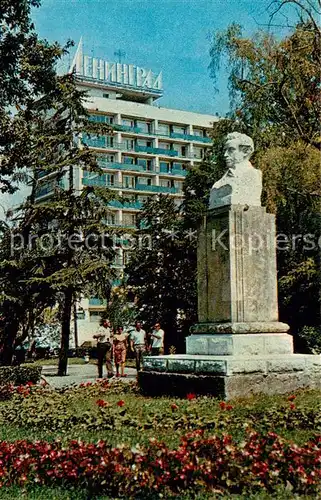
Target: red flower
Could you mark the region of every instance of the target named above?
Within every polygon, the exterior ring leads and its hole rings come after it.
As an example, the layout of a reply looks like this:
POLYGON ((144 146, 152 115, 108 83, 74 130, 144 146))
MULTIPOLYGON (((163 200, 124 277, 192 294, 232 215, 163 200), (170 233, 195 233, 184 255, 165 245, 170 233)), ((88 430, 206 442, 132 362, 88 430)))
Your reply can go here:
POLYGON ((123 400, 121 400, 117 402, 117 406, 122 407, 125 405, 125 401, 123 400))
POLYGON ((219 405, 222 410, 225 410, 227 405, 226 404, 224 401, 221 401, 219 404, 219 405))
POLYGON ((172 410, 177 410, 178 408, 179 407, 175 404, 172 404, 171 407, 172 410))
POLYGON ((196 399, 196 397, 195 393, 188 393, 186 397, 188 400, 192 400, 196 399))
POLYGON ((296 408, 296 405, 293 403, 290 404, 290 409, 293 410, 296 408))
POLYGON ((98 399, 96 402, 96 403, 99 407, 103 407, 106 406, 107 403, 103 400, 102 399, 98 399))
POLYGON ((292 401, 296 399, 296 395, 291 395, 288 397, 288 401, 292 401))
POLYGON ((229 404, 227 405, 226 406, 226 410, 232 410, 233 408, 233 406, 229 404))

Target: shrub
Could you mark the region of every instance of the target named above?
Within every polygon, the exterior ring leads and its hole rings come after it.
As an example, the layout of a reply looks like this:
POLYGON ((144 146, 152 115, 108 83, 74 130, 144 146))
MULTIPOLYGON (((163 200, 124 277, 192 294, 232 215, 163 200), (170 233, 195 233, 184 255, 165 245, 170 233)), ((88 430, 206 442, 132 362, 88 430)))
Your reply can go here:
POLYGON ((16 385, 23 385, 27 383, 27 382, 31 382, 35 384, 39 382, 41 377, 42 367, 40 366, 0 366, 0 385, 5 385, 9 383, 16 385))
POLYGON ((315 328, 317 327, 312 327, 306 326, 301 329, 298 335, 302 339, 303 339, 309 351, 313 354, 321 354, 321 327, 315 328))

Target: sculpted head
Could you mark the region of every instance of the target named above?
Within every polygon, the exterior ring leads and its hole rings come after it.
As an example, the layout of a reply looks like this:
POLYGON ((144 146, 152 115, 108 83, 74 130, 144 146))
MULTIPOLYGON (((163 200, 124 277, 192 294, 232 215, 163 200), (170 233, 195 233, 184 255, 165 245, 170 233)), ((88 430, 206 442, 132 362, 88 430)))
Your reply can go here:
POLYGON ((229 168, 234 168, 238 165, 245 162, 248 163, 250 157, 254 151, 254 144, 252 139, 248 136, 244 134, 238 132, 234 132, 227 135, 225 141, 225 151, 224 156, 226 163, 229 168))

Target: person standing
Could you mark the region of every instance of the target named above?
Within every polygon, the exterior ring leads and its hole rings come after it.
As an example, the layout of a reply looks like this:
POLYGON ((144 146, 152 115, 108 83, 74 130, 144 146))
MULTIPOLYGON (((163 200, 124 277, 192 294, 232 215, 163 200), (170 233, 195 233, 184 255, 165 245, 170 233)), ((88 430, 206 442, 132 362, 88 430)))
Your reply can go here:
POLYGON ((116 329, 113 339, 113 350, 114 360, 116 368, 116 377, 124 377, 126 376, 124 372, 127 350, 127 342, 128 334, 123 331, 123 327, 119 326, 116 329), (119 366, 120 368, 120 374, 119 371, 119 366))
POLYGON ((112 358, 112 337, 113 337, 111 328, 109 320, 104 320, 102 324, 99 328, 97 332, 92 338, 97 339, 97 347, 98 369, 98 377, 101 378, 103 377, 103 366, 105 360, 106 366, 108 378, 113 377, 112 358))
POLYGON ((161 327, 159 323, 156 323, 153 331, 150 335, 151 339, 151 355, 153 356, 157 356, 164 353, 164 331, 161 327))
POLYGON ((147 349, 147 345, 146 332, 142 329, 140 321, 135 323, 135 329, 131 331, 130 340, 131 350, 135 353, 136 365, 137 373, 141 367, 142 357, 144 353, 145 353, 147 349))

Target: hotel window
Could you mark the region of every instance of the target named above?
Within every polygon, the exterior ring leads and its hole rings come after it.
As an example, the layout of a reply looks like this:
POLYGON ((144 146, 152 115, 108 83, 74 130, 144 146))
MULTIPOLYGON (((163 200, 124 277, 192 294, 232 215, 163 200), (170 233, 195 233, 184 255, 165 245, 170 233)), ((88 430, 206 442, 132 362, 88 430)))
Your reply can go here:
POLYGON ((139 165, 145 168, 146 170, 147 166, 147 160, 145 160, 147 159, 137 158, 137 165, 139 165))
POLYGON ((178 152, 179 156, 181 156, 185 157, 186 155, 186 148, 187 147, 176 144, 173 144, 172 147, 172 149, 178 152))
POLYGON ((199 129, 193 128, 193 134, 194 136, 203 137, 204 135, 204 133, 202 129, 199 129))
POLYGON ((112 174, 106 174, 107 184, 107 185, 112 186, 115 184, 114 177, 114 175, 112 174))
POLYGON ((123 156, 123 163, 128 164, 135 164, 135 162, 133 157, 127 156, 125 156, 127 155, 123 156))
POLYGON ((183 126, 172 125, 172 129, 171 132, 179 134, 181 134, 185 135, 186 133, 186 128, 183 126))
POLYGON ((142 121, 138 121, 137 120, 136 125, 141 131, 141 132, 148 133, 150 132, 150 123, 149 123, 142 121))
POLYGON ((163 142, 159 142, 159 148, 164 149, 171 149, 171 144, 169 143, 163 142))
POLYGON ((152 179, 147 177, 140 177, 139 180, 139 184, 143 184, 149 186, 153 185, 152 184, 152 179))
POLYGON ((135 125, 134 121, 130 119, 122 119, 122 125, 123 125, 127 127, 134 127, 135 125))
POLYGON ((92 113, 89 117, 89 120, 92 121, 99 123, 103 123, 112 124, 114 123, 114 117, 109 115, 93 114, 92 113))
POLYGON ((123 176, 123 182, 122 180, 123 187, 127 188, 131 188, 135 187, 135 182, 136 178, 133 176, 123 176))
POLYGON ((182 171, 183 169, 183 165, 180 163, 173 162, 173 170, 178 171, 182 171))
POLYGON ((137 146, 149 147, 153 147, 153 141, 143 140, 138 140, 137 142, 137 146))
POLYGON ((161 161, 159 164, 160 166, 160 172, 163 173, 169 173, 171 171, 171 167, 169 162, 165 162, 161 161))
POLYGON ((151 160, 147 160, 146 170, 149 172, 153 172, 153 161, 151 160))
POLYGON ((110 136, 107 136, 106 139, 106 146, 113 147, 114 145, 114 138, 110 136))
POLYGON ((183 182, 181 181, 174 181, 174 186, 177 190, 178 188, 178 192, 182 192, 183 188, 183 182))
POLYGON ((170 132, 170 128, 168 124, 164 124, 160 123, 158 125, 158 134, 168 136, 170 132))
POLYGON ((113 163, 115 160, 115 156, 112 154, 108 154, 104 155, 100 155, 97 157, 97 161, 99 165, 103 167, 104 166, 109 162, 113 163))
POLYGON ((172 182, 170 180, 160 179, 160 186, 165 187, 172 187, 172 182))
POLYGON ((127 139, 123 141, 124 145, 126 149, 133 150, 135 147, 135 140, 131 139, 127 139))

